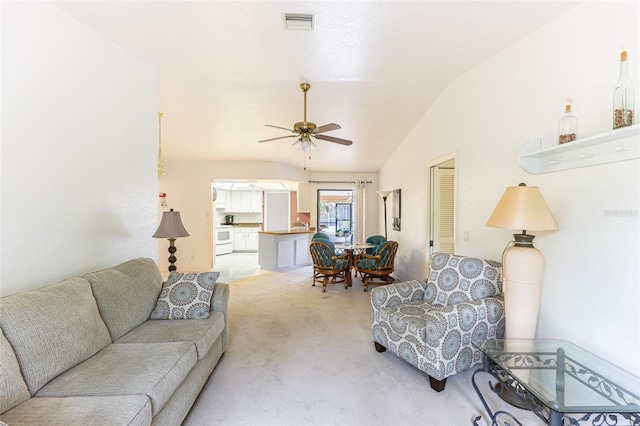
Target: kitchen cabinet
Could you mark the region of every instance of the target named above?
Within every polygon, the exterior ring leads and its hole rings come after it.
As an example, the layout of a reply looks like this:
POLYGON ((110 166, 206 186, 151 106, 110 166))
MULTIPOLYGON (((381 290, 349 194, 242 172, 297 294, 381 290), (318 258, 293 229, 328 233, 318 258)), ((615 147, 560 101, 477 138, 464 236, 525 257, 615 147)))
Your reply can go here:
POLYGON ((247 234, 247 249, 251 251, 257 252, 259 247, 259 238, 257 228, 256 229, 252 231, 247 234))
POLYGON ((216 208, 226 208, 227 206, 227 193, 229 192, 223 189, 216 189, 217 195, 217 199, 216 197, 215 204, 216 208))
POLYGON ((241 251, 254 252, 258 251, 259 244, 258 239, 259 241, 258 233, 259 227, 234 227, 234 251, 241 251))
POLYGON ((262 231, 258 233, 259 237, 259 243, 258 260, 261 268, 267 270, 279 270, 298 266, 311 265, 311 260, 309 249, 310 239, 313 231, 285 231, 277 232, 262 231))
POLYGON ((227 194, 227 204, 226 211, 232 213, 262 213, 262 191, 229 191, 227 194))
POLYGON ((297 211, 303 213, 310 213, 310 185, 307 183, 298 183, 297 200, 297 211))
POLYGON ((296 238, 294 241, 294 262, 295 266, 307 265, 311 263, 311 258, 309 246, 310 244, 310 239, 302 237, 304 238, 296 238))
POLYGON ((250 191, 230 191, 230 201, 228 204, 227 211, 232 212, 249 212, 250 196, 250 191))

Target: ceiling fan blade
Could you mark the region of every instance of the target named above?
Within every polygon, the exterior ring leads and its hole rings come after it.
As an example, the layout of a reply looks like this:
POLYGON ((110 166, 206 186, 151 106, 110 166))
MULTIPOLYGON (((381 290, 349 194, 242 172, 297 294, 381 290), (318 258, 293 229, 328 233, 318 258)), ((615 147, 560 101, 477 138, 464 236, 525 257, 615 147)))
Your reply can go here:
POLYGON ((295 133, 299 133, 296 131, 291 129, 278 126, 268 124, 264 126, 271 127, 288 131, 295 133))
POLYGON ((318 139, 336 143, 348 146, 352 145, 353 142, 349 140, 334 137, 325 135, 311 135, 314 137, 318 139))
POLYGON ((335 130, 341 129, 341 126, 337 124, 333 123, 330 123, 325 125, 317 127, 311 131, 311 133, 316 134, 325 132, 335 130))
POLYGON ((298 137, 297 133, 296 135, 290 135, 278 137, 262 140, 257 141, 260 143, 263 142, 267 142, 281 139, 293 137, 298 137))

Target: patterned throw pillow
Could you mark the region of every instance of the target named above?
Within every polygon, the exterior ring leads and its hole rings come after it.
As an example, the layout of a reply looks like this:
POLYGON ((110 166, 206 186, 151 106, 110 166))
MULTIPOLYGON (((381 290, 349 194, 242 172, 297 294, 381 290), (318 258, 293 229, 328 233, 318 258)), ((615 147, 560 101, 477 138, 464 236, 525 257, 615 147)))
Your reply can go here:
POLYGON ((165 319, 205 319, 209 317, 210 303, 213 291, 214 285, 219 276, 219 272, 189 273, 183 273, 171 272, 167 280, 164 284, 156 305, 151 314, 150 319, 164 320, 165 319))

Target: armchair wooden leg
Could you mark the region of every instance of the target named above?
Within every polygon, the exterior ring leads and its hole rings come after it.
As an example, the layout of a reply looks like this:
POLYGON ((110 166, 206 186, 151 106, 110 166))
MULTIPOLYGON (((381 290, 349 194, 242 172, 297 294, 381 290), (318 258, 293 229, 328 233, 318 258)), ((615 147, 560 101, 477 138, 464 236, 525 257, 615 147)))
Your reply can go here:
POLYGON ((375 348, 377 352, 381 353, 386 351, 386 348, 382 345, 377 342, 374 342, 375 348))
POLYGON ((428 376, 429 378, 430 384, 432 389, 438 392, 440 392, 444 390, 446 382, 446 378, 442 380, 437 380, 430 376, 428 376))

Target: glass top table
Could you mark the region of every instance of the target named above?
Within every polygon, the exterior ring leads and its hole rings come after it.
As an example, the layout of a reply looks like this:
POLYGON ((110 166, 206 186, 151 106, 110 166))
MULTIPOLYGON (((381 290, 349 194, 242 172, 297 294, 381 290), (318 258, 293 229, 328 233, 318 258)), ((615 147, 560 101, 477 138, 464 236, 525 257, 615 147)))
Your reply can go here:
POLYGON ((371 244, 367 243, 363 243, 345 244, 336 243, 334 247, 338 250, 343 250, 350 251, 356 254, 362 253, 363 252, 367 249, 371 248, 375 248, 378 246, 371 244))
MULTIPOLYGON (((562 424, 563 413, 585 413, 584 419, 588 419, 590 413, 633 413, 621 415, 635 425, 640 425, 640 378, 629 373, 571 343, 564 341, 519 340, 485 340, 472 343, 485 354, 485 360, 481 371, 491 373, 497 379, 520 391, 525 407, 534 411, 540 417, 551 425, 562 424), (536 411, 542 404, 547 408, 546 413, 536 411)), ((486 409, 491 413, 476 385, 474 372, 473 384, 486 409)))

